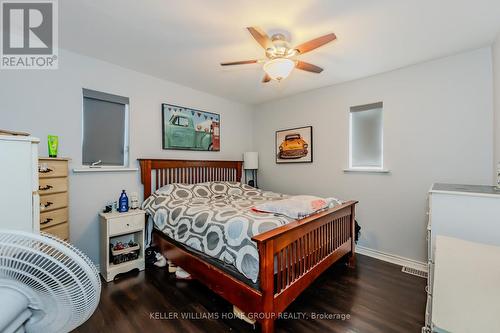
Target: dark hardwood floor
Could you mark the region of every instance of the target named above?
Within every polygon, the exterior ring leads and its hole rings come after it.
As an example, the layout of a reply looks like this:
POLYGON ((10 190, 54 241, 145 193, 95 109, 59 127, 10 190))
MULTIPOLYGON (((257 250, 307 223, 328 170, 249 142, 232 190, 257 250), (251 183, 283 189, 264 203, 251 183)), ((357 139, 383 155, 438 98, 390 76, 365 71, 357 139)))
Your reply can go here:
MULTIPOLYGON (((401 267, 364 256, 357 255, 357 268, 351 270, 342 263, 335 264, 317 279, 287 310, 287 316, 293 316, 298 319, 281 319, 276 321, 276 332, 352 332, 384 333, 419 332, 424 323, 425 299, 425 279, 401 273, 401 267), (314 315, 328 316, 321 319, 311 319, 314 315)), ((238 319, 228 318, 232 316, 232 305, 196 281, 180 281, 163 269, 152 269, 139 273, 131 273, 112 283, 104 283, 99 307, 90 319, 74 332, 120 332, 260 332, 259 325, 253 326, 238 319), (192 316, 183 320, 182 316, 192 316)))

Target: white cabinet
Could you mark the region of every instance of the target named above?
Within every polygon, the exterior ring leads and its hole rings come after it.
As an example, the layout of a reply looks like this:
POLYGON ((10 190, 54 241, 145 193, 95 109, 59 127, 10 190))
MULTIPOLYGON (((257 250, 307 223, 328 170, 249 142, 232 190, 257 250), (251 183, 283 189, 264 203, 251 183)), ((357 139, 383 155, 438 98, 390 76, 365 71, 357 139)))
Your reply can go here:
POLYGON ((38 179, 38 145, 39 139, 25 136, 20 136, 0 135, 0 228, 5 229, 13 229, 34 232, 39 232, 39 212, 38 179))
MULTIPOLYGON (((124 273, 134 269, 144 270, 145 266, 144 250, 145 222, 145 211, 141 210, 130 210, 129 212, 121 213, 117 212, 105 213, 100 213, 100 230, 101 246, 100 250, 101 254, 100 266, 101 274, 108 283, 113 280, 117 274, 124 273), (110 245, 114 245, 118 242, 126 243, 131 240, 139 246, 135 253, 138 253, 137 258, 129 261, 119 262, 114 262, 111 254, 110 245)), ((121 253, 126 254, 132 251, 135 247, 127 249, 119 250, 121 253)))
MULTIPOLYGON (((433 287, 436 236, 447 236, 479 243, 500 246, 500 191, 491 186, 473 185, 433 184, 429 194, 429 220, 427 228, 429 273, 427 289, 430 297, 434 292, 433 287)), ((432 331, 432 320, 429 307, 432 306, 432 302, 428 302, 428 308, 426 312, 426 327, 432 331)))

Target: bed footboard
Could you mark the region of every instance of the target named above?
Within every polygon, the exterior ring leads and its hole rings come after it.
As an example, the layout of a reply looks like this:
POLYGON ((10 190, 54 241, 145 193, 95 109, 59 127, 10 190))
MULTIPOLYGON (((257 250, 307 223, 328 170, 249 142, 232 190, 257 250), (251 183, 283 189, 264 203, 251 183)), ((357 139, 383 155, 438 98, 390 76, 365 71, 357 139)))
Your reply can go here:
POLYGON ((252 238, 258 245, 260 265, 260 275, 262 298, 262 311, 267 314, 261 322, 264 333, 274 332, 274 319, 278 318, 278 314, 284 311, 288 305, 324 271, 332 264, 343 256, 349 254, 350 264, 353 264, 355 249, 355 207, 356 201, 350 201, 341 205, 304 219, 299 220, 256 236, 252 238))

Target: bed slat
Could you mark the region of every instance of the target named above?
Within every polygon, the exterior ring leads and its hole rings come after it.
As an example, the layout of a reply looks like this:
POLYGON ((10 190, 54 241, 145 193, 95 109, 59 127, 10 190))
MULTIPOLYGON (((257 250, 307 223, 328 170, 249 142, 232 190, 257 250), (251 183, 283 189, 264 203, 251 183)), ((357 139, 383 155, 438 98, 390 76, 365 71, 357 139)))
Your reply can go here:
POLYGON ((275 262, 277 268, 276 277, 275 296, 288 288, 303 276, 319 265, 333 254, 347 246, 351 240, 350 229, 350 215, 341 215, 335 217, 327 222, 314 228, 305 233, 300 235, 293 241, 288 238, 289 243, 280 249, 280 243, 277 239, 275 245, 280 250, 277 252, 275 262))

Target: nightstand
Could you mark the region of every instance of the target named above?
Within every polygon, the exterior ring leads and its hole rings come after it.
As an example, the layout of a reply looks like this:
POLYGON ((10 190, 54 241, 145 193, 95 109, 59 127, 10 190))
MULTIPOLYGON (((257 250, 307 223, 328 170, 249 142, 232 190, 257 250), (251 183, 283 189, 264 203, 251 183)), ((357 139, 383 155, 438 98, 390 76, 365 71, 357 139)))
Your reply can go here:
POLYGON ((100 268, 101 274, 108 283, 113 280, 117 274, 124 273, 134 269, 144 270, 145 265, 144 254, 145 220, 145 211, 141 210, 131 210, 124 213, 115 212, 107 213, 100 213, 100 231, 101 243, 100 268), (113 252, 120 257, 114 257, 111 252, 110 244, 115 244, 118 242, 127 243, 131 241, 138 244, 139 248, 135 247, 123 249, 113 252), (138 258, 122 262, 122 258, 127 258, 128 255, 131 259, 136 256, 138 258))

